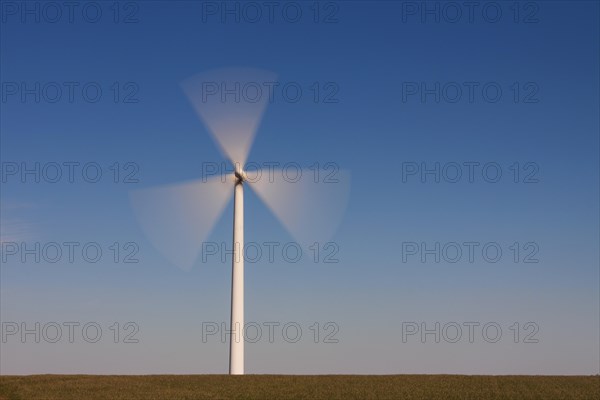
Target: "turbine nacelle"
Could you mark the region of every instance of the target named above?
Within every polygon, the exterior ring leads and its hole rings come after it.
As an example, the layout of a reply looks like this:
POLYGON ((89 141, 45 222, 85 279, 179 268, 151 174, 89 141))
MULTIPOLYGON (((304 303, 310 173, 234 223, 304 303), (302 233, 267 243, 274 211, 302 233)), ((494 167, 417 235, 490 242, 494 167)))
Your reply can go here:
POLYGON ((242 183, 247 180, 247 177, 246 173, 241 167, 239 163, 235 163, 235 170, 234 175, 235 179, 235 183, 242 183))

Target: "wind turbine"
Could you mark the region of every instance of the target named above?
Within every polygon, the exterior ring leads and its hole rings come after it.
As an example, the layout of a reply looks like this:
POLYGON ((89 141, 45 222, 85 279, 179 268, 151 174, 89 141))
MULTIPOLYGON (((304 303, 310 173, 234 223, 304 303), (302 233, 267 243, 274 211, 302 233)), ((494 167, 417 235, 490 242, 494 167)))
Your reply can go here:
POLYGON ((182 86, 192 105, 208 129, 223 154, 233 165, 232 174, 207 177, 189 182, 133 191, 130 195, 135 213, 145 233, 161 253, 174 264, 188 271, 197 259, 204 238, 205 240, 234 191, 232 267, 229 374, 244 375, 244 185, 250 186, 280 220, 293 237, 305 245, 319 239, 326 240, 332 236, 343 215, 349 192, 349 176, 343 171, 328 171, 329 180, 313 169, 302 179, 287 179, 285 171, 270 169, 266 175, 262 170, 252 171, 252 177, 243 169, 259 124, 266 107, 273 97, 272 89, 275 83, 275 75, 265 70, 231 68, 210 71, 183 81, 182 86))

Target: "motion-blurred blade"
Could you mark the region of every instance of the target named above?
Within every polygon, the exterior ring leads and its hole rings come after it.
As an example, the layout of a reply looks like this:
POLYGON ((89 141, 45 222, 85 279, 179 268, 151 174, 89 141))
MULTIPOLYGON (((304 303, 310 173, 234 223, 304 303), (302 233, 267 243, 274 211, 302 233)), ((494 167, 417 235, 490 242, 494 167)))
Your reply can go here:
POLYGON ((257 129, 267 104, 270 100, 276 77, 272 72, 256 69, 228 68, 210 71, 192 77, 182 82, 183 89, 190 100, 194 108, 212 135, 225 156, 234 163, 245 164, 249 152, 257 129))
POLYGON ((345 171, 336 170, 335 172, 322 170, 302 170, 300 179, 295 172, 275 171, 262 171, 260 178, 248 179, 248 184, 267 205, 283 224, 292 236, 303 246, 307 246, 315 242, 324 243, 332 238, 340 223, 345 212, 348 200, 350 187, 350 174, 345 171))
POLYGON ((196 180, 184 183, 137 190, 129 193, 135 214, 144 232, 156 248, 173 264, 185 270, 190 270, 198 256, 203 242, 210 232, 226 205, 234 188, 234 181, 232 176, 223 177, 218 176, 203 180, 196 180))

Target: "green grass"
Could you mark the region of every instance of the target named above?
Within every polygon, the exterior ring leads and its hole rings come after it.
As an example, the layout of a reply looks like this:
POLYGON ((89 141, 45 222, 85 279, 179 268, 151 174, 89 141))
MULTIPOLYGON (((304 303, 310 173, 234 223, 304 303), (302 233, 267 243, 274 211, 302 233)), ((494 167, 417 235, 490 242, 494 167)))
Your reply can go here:
POLYGON ((386 376, 338 375, 316 376, 266 375, 228 376, 218 375, 95 376, 89 375, 36 375, 32 376, 0 376, 0 399, 5 400, 71 400, 82 400, 109 399, 113 400, 196 399, 411 399, 516 399, 600 399, 600 376, 480 376, 442 375, 396 375, 386 376))

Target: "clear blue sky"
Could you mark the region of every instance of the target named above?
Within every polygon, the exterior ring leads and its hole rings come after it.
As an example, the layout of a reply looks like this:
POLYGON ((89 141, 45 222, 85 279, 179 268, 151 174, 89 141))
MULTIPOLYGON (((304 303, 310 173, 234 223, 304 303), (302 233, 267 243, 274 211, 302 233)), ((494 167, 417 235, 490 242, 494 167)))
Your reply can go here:
MULTIPOLYGON (((65 175, 56 183, 6 175, 0 195, 3 243, 97 242, 105 254, 99 263, 86 262, 76 251, 75 262, 37 262, 7 255, 0 268, 3 333, 24 321, 31 330, 38 321, 52 337, 52 321, 62 326, 63 337, 55 344, 43 337, 8 335, 2 345, 1 373, 226 373, 228 348, 215 334, 202 343, 202 323, 229 321, 230 264, 212 258, 187 272, 172 266, 148 241, 135 218, 129 200, 130 190, 200 178, 202 163, 224 160, 182 91, 180 82, 196 73, 220 67, 241 66, 274 70, 281 85, 292 82, 304 90, 299 102, 287 101, 278 90, 259 128, 249 159, 256 162, 334 163, 352 172, 352 187, 345 216, 333 240, 339 246, 338 263, 314 263, 308 253, 297 263, 264 260, 246 267, 246 321, 281 323, 271 344, 264 324, 262 340, 246 345, 246 370, 250 373, 372 373, 595 374, 599 372, 599 23, 599 5, 592 1, 505 2, 479 3, 472 13, 462 5, 460 19, 452 23, 457 11, 440 2, 428 2, 429 9, 441 12, 439 23, 434 14, 420 14, 421 2, 357 1, 320 4, 318 16, 312 2, 278 3, 270 20, 268 9, 260 1, 261 20, 252 23, 256 10, 239 6, 241 15, 212 13, 222 2, 161 1, 119 2, 118 17, 112 2, 78 3, 72 15, 63 7, 60 16, 40 2, 26 2, 33 13, 22 14, 23 3, 2 0, 0 42, 2 95, 0 120, 2 172, 7 175, 13 166, 33 168, 37 161, 51 179, 52 163, 79 162, 72 184, 65 175), (455 263, 407 254, 407 242, 427 245, 478 242, 473 263, 464 256, 455 263), (438 184, 431 175, 401 177, 404 170, 421 165, 447 167, 438 184), (138 245, 137 263, 114 262, 110 246, 116 241, 120 245, 119 262, 131 249, 121 248, 130 241, 138 245), (281 325, 295 321, 303 330, 301 341, 292 344, 282 339, 281 325), (81 325, 95 321, 104 331, 96 344, 81 339, 81 325), (410 327, 434 329, 436 321, 447 328, 437 344, 433 335, 402 335, 410 327), (98 163, 104 175, 96 184, 81 178, 81 164, 98 163), (480 255, 483 244, 495 242, 503 252, 499 262, 488 262, 480 255), (481 176, 482 164, 500 165, 503 176, 494 184, 481 176), (485 340, 480 330, 487 322, 496 324, 502 332, 496 344, 485 340), (127 321, 137 323, 139 343, 123 343, 127 321), (78 322, 74 343, 69 343, 64 322, 78 322), (431 93, 421 100, 421 84, 430 89, 440 84, 440 102, 431 93), (86 85, 90 97, 99 86, 103 94, 97 102, 86 101, 81 89, 86 85), (462 165, 463 178, 452 184, 453 163, 462 165), (467 180, 468 162, 478 162, 472 183, 467 180), (338 343, 322 343, 336 325, 338 343), (465 323, 478 322, 472 344, 465 323), (455 324, 462 326, 462 338, 452 344, 455 324), (314 322, 319 322, 319 343, 314 343, 314 322), (119 343, 114 343, 114 323, 119 322, 119 343), (122 183, 130 171, 139 183, 122 183), (499 86, 503 94, 495 103, 490 100, 499 86), (319 84, 319 102, 314 102, 315 81, 319 84), (518 262, 513 261, 515 241, 519 246, 518 262), (538 263, 522 262, 531 252, 538 263), (121 183, 113 183, 115 162, 121 183), (57 84, 63 96, 53 103, 57 84), (463 96, 453 102, 457 85, 463 96), (515 344, 515 323, 520 336, 515 344)), ((246 192, 246 240, 287 242, 294 240, 254 193, 246 192)), ((208 239, 216 242, 231 241, 231 203, 208 239)))

